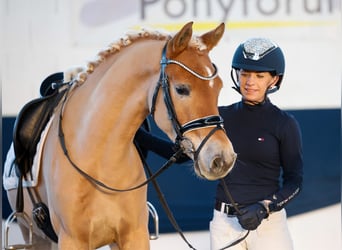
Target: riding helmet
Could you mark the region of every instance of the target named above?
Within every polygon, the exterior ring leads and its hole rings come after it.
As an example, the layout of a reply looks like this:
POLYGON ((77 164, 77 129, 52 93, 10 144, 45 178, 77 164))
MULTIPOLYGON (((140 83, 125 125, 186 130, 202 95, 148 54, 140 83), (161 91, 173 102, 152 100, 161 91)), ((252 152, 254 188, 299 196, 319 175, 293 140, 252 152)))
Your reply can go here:
MULTIPOLYGON (((283 53, 279 46, 275 43, 269 39, 265 38, 251 38, 239 45, 234 54, 232 61, 232 68, 236 70, 242 69, 246 70, 262 72, 269 72, 273 75, 278 75, 279 79, 274 89, 271 89, 267 92, 270 93, 277 91, 280 87, 284 73, 285 69, 285 61, 283 53)), ((236 88, 239 92, 239 86, 234 79, 232 73, 232 77, 236 88)))

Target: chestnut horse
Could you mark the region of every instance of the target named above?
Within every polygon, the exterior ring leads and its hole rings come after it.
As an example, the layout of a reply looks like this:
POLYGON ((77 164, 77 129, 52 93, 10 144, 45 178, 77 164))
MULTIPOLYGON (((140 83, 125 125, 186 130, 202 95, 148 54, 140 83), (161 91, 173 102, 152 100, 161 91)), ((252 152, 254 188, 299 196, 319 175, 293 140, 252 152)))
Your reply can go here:
MULTIPOLYGON (((67 93, 57 106, 50 121, 51 125, 47 133, 41 158, 41 170, 36 188, 42 200, 48 207, 53 228, 58 238, 58 249, 72 250, 93 249, 108 245, 113 249, 128 250, 149 250, 147 191, 146 185, 126 192, 118 192, 104 187, 91 180, 95 180, 108 186, 123 190, 130 189, 146 181, 145 171, 133 140, 136 132, 146 117, 151 113, 159 128, 164 131, 172 141, 177 141, 182 149, 194 162, 194 169, 198 176, 212 181, 223 177, 232 169, 236 156, 231 143, 222 127, 222 120, 218 113, 218 98, 223 82, 217 74, 217 67, 210 61, 209 53, 217 44, 223 35, 225 27, 223 23, 216 28, 200 36, 193 36, 191 21, 173 36, 156 31, 143 31, 132 32, 98 53, 97 59, 89 63, 84 71, 80 73, 68 87, 67 93), (85 178, 85 174, 92 179, 85 178)), ((35 249, 48 249, 49 240, 35 227, 35 249)), ((32 211, 31 201, 25 191, 25 211, 32 211)), ((8 193, 10 202, 14 208, 16 191, 11 189, 8 193)), ((22 227, 24 236, 27 237, 27 231, 22 227)))

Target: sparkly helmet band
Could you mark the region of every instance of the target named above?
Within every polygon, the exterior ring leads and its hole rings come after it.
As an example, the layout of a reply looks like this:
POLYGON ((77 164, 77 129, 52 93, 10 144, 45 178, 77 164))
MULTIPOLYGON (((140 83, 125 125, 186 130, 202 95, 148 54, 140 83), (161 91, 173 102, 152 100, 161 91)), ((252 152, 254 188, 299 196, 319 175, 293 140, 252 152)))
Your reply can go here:
POLYGON ((261 38, 257 38, 253 39, 250 39, 246 41, 243 45, 243 54, 245 59, 249 59, 252 60, 257 61, 261 59, 269 53, 278 47, 276 44, 271 41, 267 39, 261 38))

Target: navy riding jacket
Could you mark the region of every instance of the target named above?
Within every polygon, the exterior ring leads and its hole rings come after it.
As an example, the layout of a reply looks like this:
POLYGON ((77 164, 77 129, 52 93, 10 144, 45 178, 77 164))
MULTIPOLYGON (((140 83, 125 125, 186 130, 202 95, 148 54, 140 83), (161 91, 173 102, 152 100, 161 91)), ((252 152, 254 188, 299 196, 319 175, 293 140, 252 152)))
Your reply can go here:
MULTIPOLYGON (((277 211, 281 209, 294 197, 298 194, 302 186, 303 174, 303 164, 302 143, 300 127, 294 117, 271 103, 268 98, 264 103, 256 105, 248 105, 242 101, 228 106, 220 107, 219 111, 224 120, 224 125, 227 135, 233 144, 234 150, 237 154, 237 160, 232 170, 224 179, 233 198, 238 203, 244 205, 251 204, 266 199, 271 200, 273 204, 269 207, 271 211, 277 211)), ((216 199, 221 202, 230 203, 225 194, 221 184, 219 182, 216 193, 216 199)))

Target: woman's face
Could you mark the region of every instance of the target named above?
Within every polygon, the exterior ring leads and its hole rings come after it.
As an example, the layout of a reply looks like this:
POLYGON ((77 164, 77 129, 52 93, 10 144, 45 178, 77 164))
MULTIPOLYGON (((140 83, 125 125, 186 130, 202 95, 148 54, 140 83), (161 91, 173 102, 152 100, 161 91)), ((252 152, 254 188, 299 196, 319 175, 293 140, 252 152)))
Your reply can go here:
POLYGON ((239 77, 240 91, 246 103, 254 105, 254 104, 263 102, 265 98, 267 89, 274 86, 277 82, 279 80, 279 76, 273 76, 268 72, 257 72, 253 71, 239 70, 239 77))

